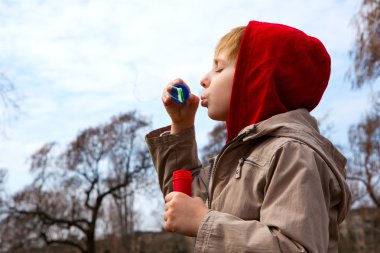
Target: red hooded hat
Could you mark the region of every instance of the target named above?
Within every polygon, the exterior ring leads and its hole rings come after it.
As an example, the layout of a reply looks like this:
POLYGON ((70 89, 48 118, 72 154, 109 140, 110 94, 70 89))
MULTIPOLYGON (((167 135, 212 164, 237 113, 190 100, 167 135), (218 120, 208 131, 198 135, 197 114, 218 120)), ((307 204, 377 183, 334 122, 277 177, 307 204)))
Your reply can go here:
POLYGON ((330 57, 322 43, 317 39, 308 35, 301 31, 285 25, 252 21, 247 26, 243 35, 238 55, 232 90, 228 117, 226 122, 227 132, 227 141, 233 140, 243 128, 250 125, 267 119, 275 115, 300 108, 305 108, 311 111, 317 106, 327 86, 330 75, 331 67, 330 57))

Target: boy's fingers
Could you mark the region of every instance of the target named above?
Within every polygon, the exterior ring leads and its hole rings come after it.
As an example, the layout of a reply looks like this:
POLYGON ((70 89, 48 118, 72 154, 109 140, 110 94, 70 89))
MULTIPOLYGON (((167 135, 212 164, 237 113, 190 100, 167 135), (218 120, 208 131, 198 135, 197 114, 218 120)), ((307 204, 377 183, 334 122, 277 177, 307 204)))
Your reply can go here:
POLYGON ((173 85, 181 83, 186 85, 187 87, 187 85, 181 78, 178 78, 174 79, 171 83, 171 85, 173 85))
POLYGON ((200 101, 199 97, 195 96, 197 95, 191 94, 190 95, 188 102, 189 105, 192 110, 196 110, 199 105, 199 101, 200 101))
POLYGON ((168 216, 169 216, 168 212, 166 211, 165 210, 164 216, 164 220, 166 223, 169 218, 168 216))
POLYGON ((165 222, 164 227, 165 231, 172 232, 174 232, 174 229, 172 224, 170 223, 172 222, 165 222))
POLYGON ((185 81, 184 82, 181 78, 177 78, 175 79, 169 83, 167 87, 166 87, 168 92, 170 92, 173 86, 177 84, 181 84, 185 85, 188 89, 190 92, 190 88, 185 81))
POLYGON ((165 89, 169 92, 170 92, 173 86, 177 84, 180 84, 181 83, 186 85, 187 86, 183 80, 179 78, 174 79, 173 81, 169 82, 165 89))
POLYGON ((189 101, 192 103, 197 103, 198 104, 200 99, 199 98, 199 97, 191 93, 189 97, 189 101))
POLYGON ((162 101, 165 106, 168 106, 172 104, 173 102, 173 101, 170 95, 168 94, 170 93, 164 92, 162 96, 162 101))
POLYGON ((165 196, 165 202, 169 202, 173 197, 175 193, 176 192, 171 192, 165 196))
POLYGON ((170 82, 165 88, 164 93, 165 91, 169 93, 172 91, 173 87, 173 86, 170 82))
POLYGON ((163 95, 165 96, 162 96, 162 101, 165 106, 167 105, 168 101, 168 100, 167 96, 163 95))

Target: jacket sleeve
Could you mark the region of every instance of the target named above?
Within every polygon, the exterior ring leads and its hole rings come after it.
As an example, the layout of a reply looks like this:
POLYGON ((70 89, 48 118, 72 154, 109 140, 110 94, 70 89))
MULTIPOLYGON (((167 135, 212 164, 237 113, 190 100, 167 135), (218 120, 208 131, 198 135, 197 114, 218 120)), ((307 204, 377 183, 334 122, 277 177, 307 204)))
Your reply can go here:
POLYGON ((153 131, 146 135, 146 140, 152 159, 155 168, 157 172, 161 190, 164 196, 165 196, 172 191, 172 173, 176 170, 183 169, 190 170, 193 176, 192 191, 193 196, 201 197, 205 202, 207 198, 208 172, 208 167, 203 168, 201 163, 198 158, 194 127, 187 129, 176 135, 170 134, 170 126, 169 126, 153 131))
MULTIPOLYGON (((323 253, 328 251, 329 237, 329 222, 330 197, 329 188, 331 184, 336 186, 337 182, 332 180, 330 170, 319 155, 306 145, 296 142, 288 142, 278 149, 272 156, 267 175, 263 201, 259 220, 244 220, 229 214, 216 211, 211 211, 206 215, 198 232, 195 248, 195 252, 276 252, 284 252, 288 253, 295 252, 323 253)), ((230 200, 229 204, 233 205, 234 200, 230 200)), ((336 219, 335 214, 331 218, 336 219)))

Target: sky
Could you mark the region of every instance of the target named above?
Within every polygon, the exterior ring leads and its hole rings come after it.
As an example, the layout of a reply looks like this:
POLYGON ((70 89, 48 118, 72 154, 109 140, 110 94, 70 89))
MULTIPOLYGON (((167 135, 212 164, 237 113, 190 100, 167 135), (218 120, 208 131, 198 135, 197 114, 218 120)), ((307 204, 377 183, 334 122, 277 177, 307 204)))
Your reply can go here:
MULTIPOLYGON (((333 142, 347 147, 347 133, 350 125, 357 123, 369 107, 369 89, 353 90, 344 76, 351 63, 349 52, 353 45, 354 31, 351 20, 359 7, 360 1, 348 0, 202 0, 185 1, 179 0, 67 0, 63 1, 43 0, 0 0, 0 74, 15 85, 16 91, 13 95, 19 105, 19 111, 5 113, 2 107, 0 120, 3 124, 0 139, 0 168, 7 168, 9 172, 7 184, 11 191, 19 190, 32 180, 29 171, 30 155, 45 143, 54 141, 65 147, 81 130, 107 122, 114 115, 135 110, 150 118, 155 129, 171 123, 161 103, 161 93, 167 83, 178 77, 186 81, 195 95, 202 92, 199 81, 212 65, 213 50, 220 37, 236 26, 245 25, 251 20, 280 23, 292 26, 320 39, 324 43, 332 58, 332 73, 329 85, 318 107, 311 113, 318 118, 329 112, 328 123, 334 127, 329 135, 333 142)), ((196 117, 196 128, 199 147, 206 144, 208 133, 216 123, 207 118, 206 110, 200 107, 196 117)))

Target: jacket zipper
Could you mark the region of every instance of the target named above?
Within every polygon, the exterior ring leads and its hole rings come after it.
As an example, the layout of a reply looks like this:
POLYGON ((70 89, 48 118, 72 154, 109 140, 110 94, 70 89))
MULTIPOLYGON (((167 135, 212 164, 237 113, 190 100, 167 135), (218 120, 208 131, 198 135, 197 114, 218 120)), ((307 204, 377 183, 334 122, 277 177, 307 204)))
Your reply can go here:
POLYGON ((235 171, 235 179, 239 179, 241 176, 242 167, 244 163, 245 159, 244 158, 240 158, 239 160, 237 169, 235 171))
POLYGON ((211 168, 210 169, 209 183, 208 188, 208 198, 207 205, 208 203, 208 208, 211 209, 211 201, 212 203, 211 196, 212 198, 211 193, 212 183, 215 173, 215 169, 217 166, 221 158, 229 147, 234 143, 239 141, 245 137, 247 133, 248 132, 245 132, 234 139, 225 145, 219 154, 214 161, 214 162, 211 168))

